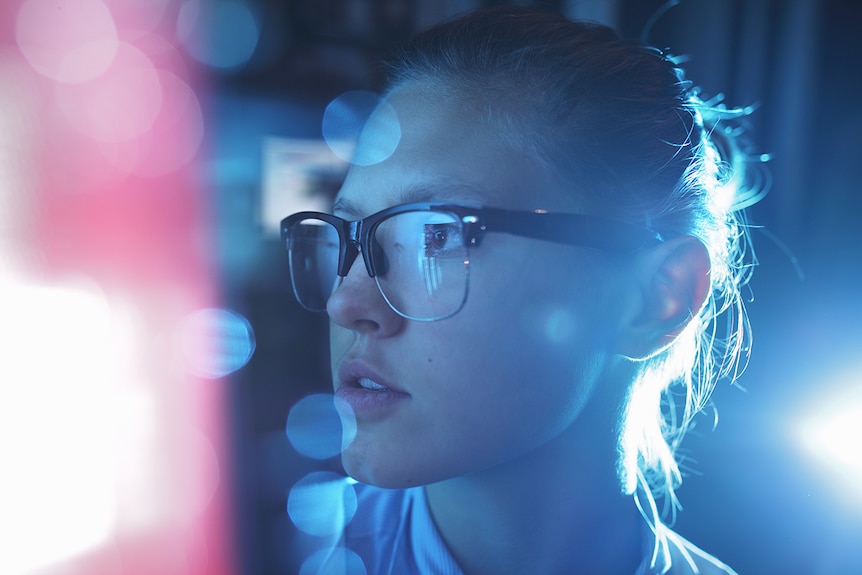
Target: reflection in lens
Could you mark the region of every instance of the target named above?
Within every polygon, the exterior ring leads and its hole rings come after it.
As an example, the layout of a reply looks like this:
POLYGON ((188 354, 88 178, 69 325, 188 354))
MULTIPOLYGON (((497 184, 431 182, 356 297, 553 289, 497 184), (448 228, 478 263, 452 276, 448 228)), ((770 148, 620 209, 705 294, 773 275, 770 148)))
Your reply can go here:
POLYGON ((386 275, 377 275, 376 280, 384 296, 390 304, 404 316, 416 319, 439 319, 457 312, 463 304, 467 291, 469 253, 461 234, 461 225, 456 215, 442 212, 417 211, 399 214, 386 220, 379 225, 375 235, 388 264, 386 275))
POLYGON ((337 284, 337 268, 339 244, 338 233, 332 225, 317 219, 307 219, 291 227, 288 249, 291 279, 296 297, 303 306, 312 311, 324 311, 329 297, 337 284))
POLYGON ((357 497, 352 483, 346 478, 331 472, 319 471, 310 473, 298 481, 291 489, 288 497, 287 512, 296 527, 307 534, 318 536, 337 535, 352 519, 357 509, 357 497))
POLYGON ((333 153, 341 159, 357 165, 366 166, 381 162, 391 156, 397 147, 401 137, 400 123, 393 108, 375 93, 364 91, 350 91, 339 96, 328 105, 324 113, 322 128, 323 136, 333 153))
POLYGON ((332 394, 313 394, 303 398, 292 407, 287 418, 286 432, 291 443, 300 454, 315 459, 324 459, 338 455, 341 451, 342 445, 351 442, 356 432, 355 419, 340 417, 334 406, 332 394))
POLYGON ((337 547, 321 550, 310 556, 303 564, 298 575, 367 575, 367 570, 362 560, 355 552, 343 547, 337 547))

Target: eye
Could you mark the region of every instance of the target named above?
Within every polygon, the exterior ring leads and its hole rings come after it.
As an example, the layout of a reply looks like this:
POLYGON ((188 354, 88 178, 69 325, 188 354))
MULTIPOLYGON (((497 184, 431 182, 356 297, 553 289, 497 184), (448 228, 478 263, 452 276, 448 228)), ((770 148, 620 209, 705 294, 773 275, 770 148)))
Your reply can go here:
POLYGON ((460 230, 458 224, 448 223, 439 223, 435 224, 426 224, 424 232, 424 244, 426 257, 443 257, 453 250, 458 249, 462 245, 460 230))
POLYGON ((448 237, 448 230, 441 224, 427 226, 425 242, 427 247, 440 248, 444 248, 448 237))

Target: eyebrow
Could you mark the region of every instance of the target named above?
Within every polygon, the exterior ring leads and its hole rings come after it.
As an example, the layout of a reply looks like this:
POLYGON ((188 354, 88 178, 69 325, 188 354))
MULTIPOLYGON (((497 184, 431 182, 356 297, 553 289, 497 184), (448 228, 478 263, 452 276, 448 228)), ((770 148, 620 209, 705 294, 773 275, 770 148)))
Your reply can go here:
POLYGON ((351 216, 357 216, 361 213, 354 203, 342 197, 337 197, 334 202, 331 210, 334 215, 337 212, 342 212, 351 216))
MULTIPOLYGON (((414 185, 406 186, 398 195, 399 201, 395 205, 424 202, 452 202, 485 205, 491 194, 488 190, 462 183, 455 184, 425 185, 414 185)), ((343 197, 337 197, 332 208, 332 212, 341 212, 350 216, 358 218, 364 213, 354 202, 343 197)))

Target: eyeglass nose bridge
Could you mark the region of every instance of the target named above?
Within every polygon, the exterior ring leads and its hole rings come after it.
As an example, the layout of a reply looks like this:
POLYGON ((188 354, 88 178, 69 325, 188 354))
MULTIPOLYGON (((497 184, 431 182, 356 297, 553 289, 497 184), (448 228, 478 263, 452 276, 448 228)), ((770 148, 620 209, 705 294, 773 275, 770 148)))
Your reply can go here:
POLYGON ((362 238, 362 220, 352 221, 354 222, 345 221, 341 231, 341 242, 337 272, 337 275, 342 278, 347 276, 357 257, 361 255, 364 264, 369 277, 374 277, 375 273, 374 266, 366 247, 369 242, 367 238, 362 238))

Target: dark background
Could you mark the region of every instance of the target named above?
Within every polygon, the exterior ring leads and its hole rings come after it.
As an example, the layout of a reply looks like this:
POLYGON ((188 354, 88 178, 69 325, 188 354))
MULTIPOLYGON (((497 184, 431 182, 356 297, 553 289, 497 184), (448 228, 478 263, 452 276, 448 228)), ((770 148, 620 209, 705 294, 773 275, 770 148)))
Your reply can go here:
MULTIPOLYGON (((862 110, 858 103, 862 78, 862 2, 843 0, 694 0, 666 3, 649 0, 536 2, 574 17, 603 20, 630 38, 649 30, 649 43, 687 57, 686 73, 708 96, 722 93, 729 106, 757 106, 749 121, 757 150, 770 154, 771 192, 750 211, 758 260, 749 310, 754 330, 754 351, 740 388, 723 386, 714 394, 720 421, 713 432, 713 415, 702 417, 686 446, 694 463, 680 494, 684 509, 676 524, 678 530, 743 573, 857 574, 862 564, 862 481, 836 481, 830 467, 803 446, 799 435, 807 417, 821 401, 862 387, 862 267, 858 171, 862 165, 862 110)), ((230 384, 240 553, 243 574, 293 573, 297 567, 286 551, 292 527, 285 511, 287 493, 294 481, 315 468, 337 469, 337 461, 316 462, 297 455, 284 435, 289 407, 303 395, 328 388, 325 322, 298 309, 291 298, 279 242, 261 227, 262 138, 319 138, 321 111, 332 98, 349 89, 374 89, 380 82, 379 60, 393 44, 447 15, 491 2, 411 0, 258 0, 250 3, 263 25, 257 49, 247 66, 212 74, 213 92, 209 107, 218 132, 214 144, 219 240, 225 292, 232 305, 245 313, 255 329, 258 346, 254 359, 230 384)), ((847 451, 862 459, 862 421, 855 437, 845 437, 847 451)))

